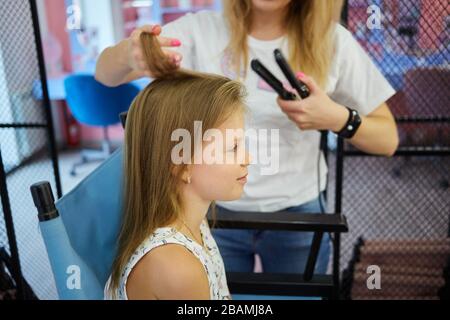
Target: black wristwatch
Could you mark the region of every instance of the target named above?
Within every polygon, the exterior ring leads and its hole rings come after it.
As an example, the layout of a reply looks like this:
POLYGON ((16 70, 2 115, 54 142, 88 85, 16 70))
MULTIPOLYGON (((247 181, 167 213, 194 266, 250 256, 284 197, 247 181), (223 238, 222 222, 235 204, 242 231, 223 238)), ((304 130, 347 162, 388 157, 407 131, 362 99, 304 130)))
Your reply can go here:
POLYGON ((350 139, 351 138, 355 135, 361 124, 361 118, 356 110, 346 107, 349 111, 349 117, 344 127, 339 132, 335 132, 338 136, 346 139, 350 139))

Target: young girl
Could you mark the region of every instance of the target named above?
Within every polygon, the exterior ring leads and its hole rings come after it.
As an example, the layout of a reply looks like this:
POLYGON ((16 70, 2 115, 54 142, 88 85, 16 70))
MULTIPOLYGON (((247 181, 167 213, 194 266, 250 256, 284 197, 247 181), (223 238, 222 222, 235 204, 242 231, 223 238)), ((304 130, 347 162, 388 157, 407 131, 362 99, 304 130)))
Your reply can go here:
POLYGON ((145 56, 148 61, 157 59, 160 63, 150 65, 157 78, 137 96, 130 108, 126 125, 124 153, 125 189, 124 216, 119 239, 117 255, 105 291, 106 298, 118 299, 230 299, 223 262, 215 241, 212 237, 205 217, 211 204, 216 200, 228 201, 238 199, 242 194, 246 179, 249 160, 242 139, 224 139, 222 148, 214 149, 214 159, 229 158, 236 160, 225 164, 219 162, 208 164, 192 161, 212 142, 203 142, 200 147, 194 143, 209 129, 217 129, 225 138, 227 130, 244 130, 244 101, 245 93, 241 84, 226 77, 174 69, 172 64, 155 43, 157 37, 144 33, 141 38, 146 49, 145 56), (193 153, 177 148, 180 142, 176 133, 181 131, 188 134, 189 146, 193 153), (201 121, 201 130, 194 131, 194 121, 201 121), (188 161, 177 164, 179 156, 188 161))
MULTIPOLYGON (((343 0, 223 0, 223 12, 205 11, 186 15, 164 26, 143 26, 135 30, 130 37, 103 51, 97 63, 96 78, 106 85, 114 86, 139 78, 152 76, 152 72, 143 61, 143 48, 138 40, 142 31, 156 34, 166 56, 171 57, 173 65, 205 72, 219 74, 242 81, 248 93, 248 106, 251 111, 246 120, 246 129, 279 129, 279 171, 273 175, 261 175, 261 165, 257 163, 249 168, 250 178, 241 198, 237 201, 217 203, 219 212, 232 215, 236 212, 269 212, 283 210, 300 213, 318 213, 327 207, 321 196, 326 187, 327 169, 326 163, 319 150, 320 130, 339 132, 355 147, 367 153, 389 156, 396 152, 398 137, 395 121, 386 102, 395 92, 350 32, 337 22, 343 0), (281 49, 293 70, 305 72, 300 77, 311 90, 310 98, 299 101, 284 101, 277 98, 277 94, 249 68, 251 59, 258 59, 280 79, 285 79, 273 56, 274 49, 281 49), (361 125, 352 132, 353 136, 342 134, 348 120, 356 112, 360 114, 361 125)), ((255 254, 259 255, 264 273, 298 273, 305 268, 313 234, 302 232, 217 229, 213 231, 228 272, 252 272, 255 266, 255 254)), ((330 254, 329 237, 324 236, 315 273, 326 273, 330 254)), ((257 149, 254 155, 257 160, 272 151, 267 147, 257 149)), ((249 138, 250 145, 256 141, 249 138)))

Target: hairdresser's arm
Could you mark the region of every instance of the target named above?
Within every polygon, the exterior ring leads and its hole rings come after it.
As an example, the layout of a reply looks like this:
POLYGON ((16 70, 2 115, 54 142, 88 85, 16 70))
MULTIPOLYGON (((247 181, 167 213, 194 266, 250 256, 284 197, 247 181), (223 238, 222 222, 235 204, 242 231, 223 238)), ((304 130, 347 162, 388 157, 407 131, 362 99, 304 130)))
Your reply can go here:
POLYGON ((130 300, 210 300, 210 293, 208 279, 205 271, 199 260, 183 247, 175 244, 169 244, 154 249, 140 260, 131 273, 127 282, 127 295, 130 300))
MULTIPOLYGON (((362 122, 360 127, 353 138, 348 141, 357 148, 365 152, 375 154, 387 156, 392 156, 397 150, 399 142, 397 127, 393 116, 385 102, 367 116, 361 116, 362 122)), ((337 131, 341 130, 345 126, 345 121, 344 123, 337 131)))
MULTIPOLYGON (((130 37, 121 41, 116 45, 105 49, 101 54, 97 62, 95 76, 96 80, 107 86, 113 87, 144 77, 152 77, 144 58, 140 36, 142 32, 152 33, 158 36, 161 32, 161 27, 147 25, 133 31, 130 37)), ((177 39, 162 37, 158 37, 161 47, 176 47, 181 44, 177 39)), ((163 49, 163 52, 179 67, 182 58, 180 54, 168 49, 163 49)))
MULTIPOLYGON (((326 93, 321 90, 317 85, 312 78, 302 75, 298 78, 306 83, 311 91, 311 95, 306 99, 299 101, 285 101, 278 98, 278 103, 282 109, 292 121, 294 121, 301 130, 330 130, 336 132, 340 131, 346 123, 348 118, 348 110, 343 106, 331 100, 326 93)), ((361 116, 362 123, 355 135, 349 142, 357 148, 365 152, 385 156, 392 156, 397 149, 399 142, 397 127, 393 116, 386 103, 383 103, 367 116, 361 116)))

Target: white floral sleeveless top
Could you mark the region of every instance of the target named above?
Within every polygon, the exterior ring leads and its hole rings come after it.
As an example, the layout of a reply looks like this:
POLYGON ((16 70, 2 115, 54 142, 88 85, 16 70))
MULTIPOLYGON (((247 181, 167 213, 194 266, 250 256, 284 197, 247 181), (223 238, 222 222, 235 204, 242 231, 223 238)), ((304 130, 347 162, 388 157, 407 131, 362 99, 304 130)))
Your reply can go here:
MULTIPOLYGON (((200 227, 201 232, 205 246, 209 249, 209 253, 198 243, 194 241, 174 228, 168 227, 158 228, 139 246, 131 257, 124 269, 121 276, 119 287, 116 291, 116 297, 120 300, 128 300, 126 289, 127 279, 133 268, 142 257, 155 248, 167 244, 178 244, 183 246, 189 250, 202 264, 206 272, 210 289, 210 296, 211 300, 226 300, 231 299, 227 284, 225 270, 222 258, 216 243, 211 234, 210 229, 206 220, 204 220, 200 227)), ((105 299, 113 299, 108 289, 110 278, 104 287, 105 299)))

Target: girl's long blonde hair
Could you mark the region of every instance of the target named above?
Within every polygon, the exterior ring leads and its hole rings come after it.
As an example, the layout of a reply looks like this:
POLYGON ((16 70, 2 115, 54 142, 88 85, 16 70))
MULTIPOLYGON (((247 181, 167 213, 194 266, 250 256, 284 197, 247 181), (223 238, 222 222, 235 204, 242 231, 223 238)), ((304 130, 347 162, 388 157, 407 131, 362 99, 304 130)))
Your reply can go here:
MULTIPOLYGON (((343 4, 343 0, 291 0, 286 17, 286 26, 289 49, 289 62, 294 71, 301 71, 313 77, 321 87, 325 87, 334 52, 333 30, 339 19, 343 4)), ((247 37, 250 31, 252 14, 252 0, 223 0, 225 17, 227 21, 231 39, 227 48, 232 54, 232 61, 236 72, 239 76, 243 70, 247 70, 249 53, 248 52, 247 37)))
POLYGON ((112 271, 109 289, 115 298, 121 274, 126 264, 139 245, 156 229, 170 224, 176 221, 183 208, 179 185, 185 165, 174 166, 171 158, 172 148, 180 142, 171 140, 172 133, 177 129, 185 129, 190 133, 192 147, 196 136, 211 128, 217 127, 236 111, 244 111, 245 92, 242 84, 222 76, 189 71, 181 69, 176 70, 163 53, 155 36, 143 32, 141 38, 149 67, 156 79, 137 95, 131 106, 126 120, 124 155, 124 173, 125 177, 124 196, 124 214, 118 242, 118 248, 112 271), (194 132, 194 121, 202 121, 202 132, 194 132))

